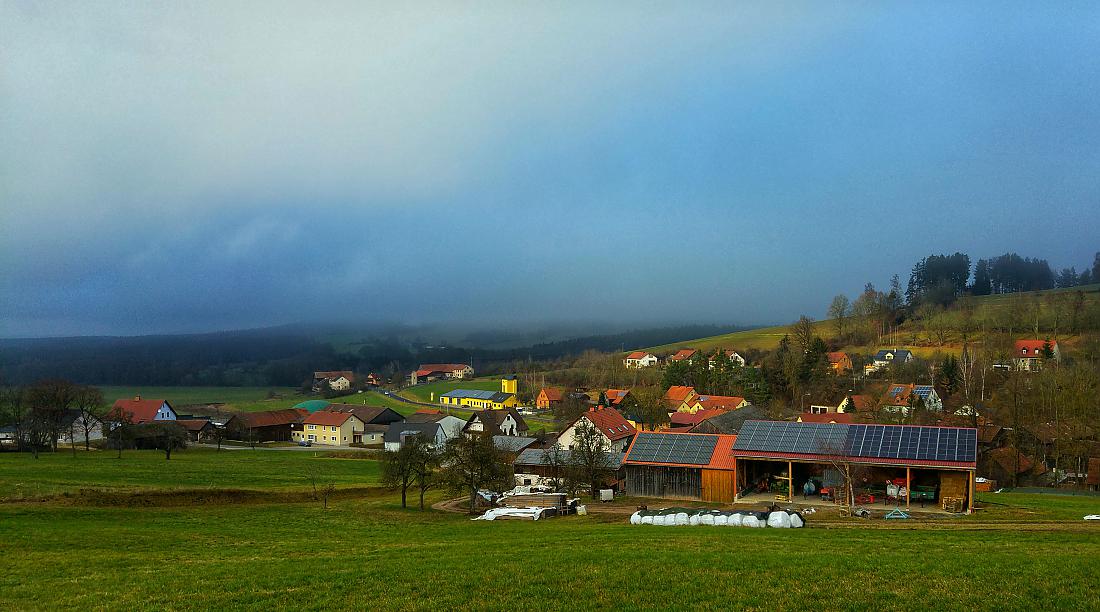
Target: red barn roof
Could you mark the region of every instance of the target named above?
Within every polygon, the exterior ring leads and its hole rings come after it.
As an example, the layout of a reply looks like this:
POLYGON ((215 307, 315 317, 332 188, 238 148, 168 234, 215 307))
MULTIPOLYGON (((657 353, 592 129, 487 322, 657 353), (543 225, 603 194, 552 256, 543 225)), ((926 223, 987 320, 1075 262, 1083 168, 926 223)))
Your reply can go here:
POLYGON ((160 409, 167 401, 163 399, 142 399, 139 395, 131 399, 120 399, 116 400, 112 408, 111 414, 116 418, 121 415, 128 415, 132 423, 137 424, 143 423, 155 420, 155 416, 160 409))
POLYGON ((303 424, 309 424, 327 426, 342 426, 347 420, 355 415, 350 412, 341 412, 322 410, 311 414, 303 420, 303 424))
MULTIPOLYGON (((1017 340, 1015 343, 1015 354, 1018 356, 1041 357, 1043 352, 1044 347, 1048 341, 1044 340, 1017 340)), ((1052 349, 1057 346, 1057 342, 1049 341, 1052 349)))
POLYGON ((244 412, 236 414, 234 418, 241 420, 246 426, 255 428, 279 426, 287 425, 297 423, 310 414, 308 410, 299 408, 286 409, 252 412, 244 412))
POLYGON ((588 419, 598 430, 610 440, 614 441, 635 435, 637 430, 614 408, 606 408, 594 407, 582 416, 588 419))

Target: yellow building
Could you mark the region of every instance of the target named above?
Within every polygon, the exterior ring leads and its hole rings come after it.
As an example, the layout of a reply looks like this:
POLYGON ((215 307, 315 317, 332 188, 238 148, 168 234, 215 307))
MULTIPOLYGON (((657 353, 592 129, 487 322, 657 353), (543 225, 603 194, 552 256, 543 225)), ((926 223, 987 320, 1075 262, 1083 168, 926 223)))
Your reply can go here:
POLYGON ((694 414, 700 410, 734 410, 742 408, 750 404, 745 398, 736 396, 699 395, 681 403, 677 410, 679 412, 694 414))
POLYGON ((518 401, 516 395, 517 381, 514 375, 501 380, 502 391, 458 389, 440 395, 439 403, 445 405, 467 407, 479 410, 488 409, 501 409, 518 406, 518 401))
POLYGON ((365 424, 352 413, 347 413, 321 410, 311 414, 303 420, 301 431, 293 431, 292 436, 294 442, 306 440, 315 444, 324 445, 349 445, 355 442, 361 442, 365 424))

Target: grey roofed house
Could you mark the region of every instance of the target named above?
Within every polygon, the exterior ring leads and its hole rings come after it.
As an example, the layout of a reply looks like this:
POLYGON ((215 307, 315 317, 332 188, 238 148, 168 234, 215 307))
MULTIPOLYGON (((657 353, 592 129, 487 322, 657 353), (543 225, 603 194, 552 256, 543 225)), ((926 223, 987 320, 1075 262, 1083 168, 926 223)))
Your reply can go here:
POLYGON ((498 449, 506 452, 519 453, 534 444, 538 442, 537 438, 502 435, 492 435, 494 444, 498 449))
POLYGON ((897 361, 904 363, 908 362, 912 357, 911 351, 904 349, 884 349, 877 352, 873 358, 875 362, 897 361))
MULTIPOLYGON (((523 465, 530 466, 545 466, 549 464, 547 457, 550 452, 548 449, 537 449, 527 448, 518 455, 513 464, 517 466, 523 465)), ((623 453, 603 453, 608 457, 610 469, 618 470, 621 466, 624 455, 623 453)), ((567 449, 560 450, 562 463, 568 464, 571 457, 571 452, 567 449)))
POLYGON ((738 434, 746 421, 753 420, 766 420, 768 417, 762 408, 750 404, 742 408, 725 412, 704 420, 687 431, 691 433, 728 434, 738 434))
POLYGON ((383 439, 387 450, 399 450, 407 436, 419 435, 427 439, 434 445, 438 446, 443 444, 446 440, 443 430, 439 424, 434 422, 424 423, 397 422, 389 424, 383 439))

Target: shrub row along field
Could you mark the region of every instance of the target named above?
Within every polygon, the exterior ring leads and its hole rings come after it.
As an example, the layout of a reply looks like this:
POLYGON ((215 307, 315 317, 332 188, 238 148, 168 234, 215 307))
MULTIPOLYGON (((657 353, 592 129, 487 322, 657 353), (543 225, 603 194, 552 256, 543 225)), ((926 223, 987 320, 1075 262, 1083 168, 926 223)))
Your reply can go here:
POLYGON ((173 508, 82 508, 30 503, 0 505, 0 553, 7 563, 0 577, 0 609, 110 608, 237 609, 450 609, 460 607, 527 609, 534 607, 748 609, 1096 609, 1100 604, 1100 530, 1024 532, 1010 530, 838 529, 769 530, 639 527, 626 524, 624 515, 573 517, 531 522, 471 522, 463 515, 399 510, 393 497, 336 500, 326 512, 319 503, 173 508))
POLYGON ((44 453, 36 460, 28 453, 0 453, 0 501, 41 497, 92 489, 112 491, 133 491, 193 489, 303 490, 312 486, 311 480, 314 475, 318 481, 334 482, 339 486, 364 486, 379 483, 379 462, 370 460, 333 458, 318 450, 295 450, 279 451, 240 449, 218 451, 211 449, 192 448, 174 454, 169 462, 160 451, 124 451, 120 460, 113 451, 79 452, 74 456, 66 452, 44 453))

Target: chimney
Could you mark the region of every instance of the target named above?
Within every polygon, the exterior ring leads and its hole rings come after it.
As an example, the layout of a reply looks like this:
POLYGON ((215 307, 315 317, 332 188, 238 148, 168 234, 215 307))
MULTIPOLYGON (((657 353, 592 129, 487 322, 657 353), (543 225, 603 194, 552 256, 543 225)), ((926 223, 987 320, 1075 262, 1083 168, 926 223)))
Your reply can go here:
POLYGON ((136 395, 134 398, 134 401, 139 401, 141 400, 141 396, 140 395, 136 395))

